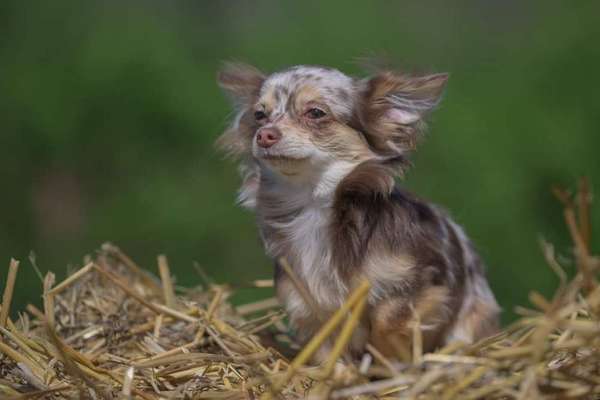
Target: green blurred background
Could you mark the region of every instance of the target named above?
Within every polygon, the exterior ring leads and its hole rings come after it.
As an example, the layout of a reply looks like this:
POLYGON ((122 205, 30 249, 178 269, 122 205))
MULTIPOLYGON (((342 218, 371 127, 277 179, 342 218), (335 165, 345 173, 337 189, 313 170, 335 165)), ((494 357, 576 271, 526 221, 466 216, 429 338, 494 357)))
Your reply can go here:
MULTIPOLYGON (((14 309, 20 309, 28 301, 38 301, 42 286, 26 258, 33 249, 42 271, 53 270, 60 278, 106 240, 116 243, 142 266, 156 271, 156 254, 166 253, 179 283, 189 287, 201 281, 191 264, 197 260, 216 281, 240 284, 252 279, 271 277, 271 264, 263 254, 252 216, 234 204, 239 181, 235 166, 216 152, 212 144, 231 116, 230 108, 214 82, 221 60, 244 60, 268 72, 294 64, 326 64, 353 74, 363 73, 355 60, 365 56, 382 56, 405 69, 452 73, 443 103, 432 119, 428 138, 417 154, 405 184, 423 196, 443 205, 464 225, 489 265, 490 282, 505 311, 504 322, 514 319, 513 305, 526 304, 528 291, 534 287, 549 295, 557 281, 543 262, 538 243, 540 235, 555 243, 562 254, 570 254, 560 209, 548 189, 555 182, 572 187, 578 175, 588 174, 594 186, 600 187, 600 109, 597 92, 600 87, 600 1, 513 1, 407 2, 373 1, 282 2, 278 1, 38 1, 4 0, 0 6, 0 251, 0 288, 11 256, 22 260, 14 309)), ((600 213, 596 209, 593 219, 600 228, 600 213)))

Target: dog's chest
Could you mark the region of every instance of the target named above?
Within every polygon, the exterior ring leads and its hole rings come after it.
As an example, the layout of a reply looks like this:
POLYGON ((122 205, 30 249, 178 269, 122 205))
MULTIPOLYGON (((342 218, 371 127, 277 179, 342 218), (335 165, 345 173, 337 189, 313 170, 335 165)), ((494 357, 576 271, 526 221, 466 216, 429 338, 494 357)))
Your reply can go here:
POLYGON ((347 288, 345 283, 340 277, 335 267, 332 263, 329 229, 332 208, 324 206, 309 206, 300 211, 296 216, 287 223, 281 226, 280 236, 285 242, 285 254, 295 273, 306 286, 315 301, 325 312, 338 308, 343 302, 347 294, 347 288))

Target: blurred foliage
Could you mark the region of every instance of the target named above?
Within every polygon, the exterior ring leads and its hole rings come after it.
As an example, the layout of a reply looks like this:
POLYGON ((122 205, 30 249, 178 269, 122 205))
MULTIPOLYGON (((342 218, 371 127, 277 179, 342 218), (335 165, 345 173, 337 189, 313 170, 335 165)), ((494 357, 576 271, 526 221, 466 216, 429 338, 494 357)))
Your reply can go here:
MULTIPOLYGON (((579 175, 588 174, 594 186, 600 187, 600 108, 595 91, 600 87, 599 1, 520 1, 401 2, 379 1, 350 2, 206 1, 38 1, 4 0, 0 6, 0 182, 4 191, 0 200, 0 280, 4 278, 10 255, 23 260, 17 288, 15 309, 38 299, 41 286, 26 257, 32 249, 42 271, 51 270, 63 278, 66 265, 79 265, 83 255, 108 240, 115 242, 143 266, 156 270, 156 254, 166 252, 179 283, 190 286, 200 281, 191 263, 196 259, 215 280, 237 284, 271 275, 271 264, 263 254, 252 216, 234 205, 238 179, 235 166, 218 155, 211 144, 225 126, 231 111, 213 79, 222 60, 244 60, 268 71, 295 64, 326 64, 354 74, 363 73, 355 60, 365 56, 383 56, 407 71, 450 71, 451 77, 444 101, 432 119, 429 136, 416 155, 405 185, 449 209, 468 231, 488 263, 492 285, 505 311, 505 322, 513 318, 513 305, 525 303, 531 287, 550 294, 557 281, 543 262, 538 244, 540 235, 557 244, 563 255, 570 252, 560 209, 548 191, 552 183, 573 184, 579 175)), ((599 210, 594 211, 595 226, 600 227, 599 210)))

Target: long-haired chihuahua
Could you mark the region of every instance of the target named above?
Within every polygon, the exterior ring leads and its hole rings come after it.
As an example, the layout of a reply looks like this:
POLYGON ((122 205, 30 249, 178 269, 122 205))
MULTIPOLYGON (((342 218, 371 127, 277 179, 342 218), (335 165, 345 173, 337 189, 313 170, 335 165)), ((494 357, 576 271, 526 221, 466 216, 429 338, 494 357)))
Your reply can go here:
MULTIPOLYGON (((236 106, 236 117, 218 141, 220 147, 240 160, 243 181, 239 194, 239 203, 255 212, 266 253, 275 260, 286 259, 316 306, 311 307, 276 262, 275 280, 278 297, 287 310, 292 324, 301 340, 308 340, 321 325, 321 321, 339 308, 356 285, 365 277, 371 283, 366 312, 349 345, 348 353, 359 356, 368 342, 385 355, 402 358, 410 347, 416 322, 421 331, 424 351, 432 350, 454 340, 470 342, 491 334, 497 329, 499 308, 486 280, 482 263, 462 228, 451 219, 446 211, 409 193, 395 180, 408 166, 408 157, 425 130, 425 119, 438 103, 448 77, 444 74, 414 76, 384 69, 367 78, 353 78, 335 69, 317 66, 297 66, 268 75, 251 66, 231 63, 225 65, 218 75, 218 82, 236 106)), ((316 355, 317 363, 327 354, 329 345, 324 345, 316 355)))

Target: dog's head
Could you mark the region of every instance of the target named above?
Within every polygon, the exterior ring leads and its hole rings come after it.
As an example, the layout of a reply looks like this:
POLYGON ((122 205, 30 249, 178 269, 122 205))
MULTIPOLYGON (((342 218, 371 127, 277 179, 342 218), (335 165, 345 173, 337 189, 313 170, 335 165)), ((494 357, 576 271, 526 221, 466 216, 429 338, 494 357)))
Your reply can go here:
POLYGON ((412 76, 390 71, 382 71, 369 78, 355 79, 335 69, 313 66, 297 66, 267 76, 251 66, 240 64, 227 64, 218 75, 219 83, 237 107, 237 114, 232 125, 219 139, 219 145, 231 154, 243 157, 289 180, 307 180, 333 167, 352 166, 367 160, 377 160, 390 166, 402 166, 408 152, 415 148, 417 141, 424 129, 424 118, 438 103, 447 79, 447 74, 412 76))

